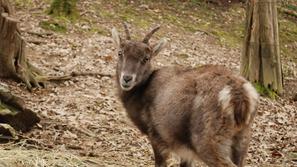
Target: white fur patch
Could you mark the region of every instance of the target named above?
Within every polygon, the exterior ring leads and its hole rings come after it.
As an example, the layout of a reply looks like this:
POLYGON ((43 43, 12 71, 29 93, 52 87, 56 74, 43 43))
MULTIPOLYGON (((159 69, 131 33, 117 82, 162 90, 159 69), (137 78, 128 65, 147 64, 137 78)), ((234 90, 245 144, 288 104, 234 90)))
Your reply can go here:
POLYGON ((222 106, 222 110, 228 112, 226 113, 231 114, 233 110, 234 109, 230 109, 226 110, 230 105, 231 97, 231 88, 230 86, 226 86, 219 92, 218 101, 221 105, 222 106))
POLYGON ((197 95, 194 100, 194 107, 193 105, 194 110, 200 109, 198 108, 202 105, 203 101, 203 98, 199 95, 197 95))
MULTIPOLYGON (((259 96, 257 92, 253 86, 248 82, 244 84, 243 87, 246 93, 247 93, 247 97, 249 98, 250 104, 250 111, 251 113, 255 112, 256 107, 259 96)), ((248 118, 247 120, 249 120, 248 118)))

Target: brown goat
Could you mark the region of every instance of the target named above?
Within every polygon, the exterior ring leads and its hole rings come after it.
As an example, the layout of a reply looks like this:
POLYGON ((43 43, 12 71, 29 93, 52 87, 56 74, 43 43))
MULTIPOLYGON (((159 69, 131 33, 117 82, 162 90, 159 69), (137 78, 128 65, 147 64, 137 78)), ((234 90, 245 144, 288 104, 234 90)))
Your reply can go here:
POLYGON ((166 160, 170 152, 176 153, 181 159, 180 167, 189 167, 193 165, 191 161, 199 159, 211 167, 240 167, 244 166, 244 159, 247 152, 250 135, 250 129, 252 121, 255 115, 258 95, 252 85, 242 77, 233 74, 224 67, 216 65, 208 65, 193 69, 178 67, 170 67, 153 70, 151 66, 151 59, 159 53, 164 47, 166 43, 164 39, 154 45, 149 45, 149 39, 160 27, 154 28, 151 32, 146 35, 143 41, 135 41, 131 39, 127 26, 125 26, 127 36, 126 40, 121 39, 116 29, 112 29, 112 34, 117 50, 118 55, 117 74, 117 82, 119 95, 129 117, 142 133, 147 135, 151 143, 154 153, 156 167, 166 167, 166 160))

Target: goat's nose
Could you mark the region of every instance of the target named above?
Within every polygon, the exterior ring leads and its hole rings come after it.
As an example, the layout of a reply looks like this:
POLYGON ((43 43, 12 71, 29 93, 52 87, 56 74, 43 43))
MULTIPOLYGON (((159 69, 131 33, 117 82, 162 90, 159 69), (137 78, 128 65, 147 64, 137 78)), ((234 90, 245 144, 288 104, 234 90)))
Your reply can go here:
POLYGON ((124 75, 123 78, 126 83, 130 82, 133 78, 132 76, 128 75, 124 75))

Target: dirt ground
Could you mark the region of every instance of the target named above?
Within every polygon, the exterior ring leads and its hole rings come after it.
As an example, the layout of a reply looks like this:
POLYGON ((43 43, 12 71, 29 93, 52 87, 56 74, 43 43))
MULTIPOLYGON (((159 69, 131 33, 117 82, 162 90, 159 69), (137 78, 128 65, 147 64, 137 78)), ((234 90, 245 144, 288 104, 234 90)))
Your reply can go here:
MULTIPOLYGON (((8 155, 16 149, 20 149, 24 151, 45 151, 59 155, 59 153, 68 154, 85 160, 81 164, 63 165, 59 164, 55 166, 153 166, 152 149, 146 137, 140 133, 128 119, 123 108, 119 102, 116 93, 114 77, 102 77, 98 75, 76 77, 68 81, 53 83, 48 83, 45 89, 35 90, 31 93, 27 91, 23 84, 7 80, 0 80, 3 83, 7 84, 14 93, 25 99, 28 107, 39 114, 42 119, 38 126, 34 127, 32 131, 21 135, 24 139, 18 143, 10 143, 3 145, 1 151, 8 155)), ((79 21, 74 24, 67 24, 67 33, 60 33, 44 30, 39 23, 50 19, 45 12, 48 7, 48 3, 38 0, 34 0, 28 5, 17 8, 17 16, 21 21, 20 26, 23 34, 28 43, 28 57, 30 61, 48 75, 61 75, 73 72, 98 72, 114 76, 116 59, 112 41, 108 33, 99 33, 92 31, 88 21, 79 21)), ((297 93, 296 75, 292 75, 285 78, 284 82, 286 87, 284 96, 273 100, 261 97, 258 113, 253 128, 253 135, 247 158, 247 166, 283 166, 290 167, 297 166, 297 102, 292 100, 294 93, 297 93)), ((173 25, 164 24, 160 33, 152 41, 159 39, 161 34, 169 40, 169 45, 154 61, 155 68, 180 64, 193 67, 203 64, 223 64, 238 73, 241 49, 228 47, 217 44, 214 37, 202 32, 194 32, 182 31, 173 25)), ((92 22, 92 26, 102 27, 108 30, 116 26, 122 33, 123 29, 120 24, 109 20, 104 20, 97 15, 95 10, 88 10, 92 4, 90 0, 79 2, 80 13, 98 21, 92 22)), ((133 35, 141 37, 148 29, 137 29, 132 26, 133 35)), ((296 71, 296 62, 284 62, 284 66, 291 68, 296 71)), ((5 158, 0 158, 0 166, 6 162, 5 158)), ((177 160, 170 160, 171 166, 176 165, 177 160)), ((94 1, 103 5, 101 0, 94 1)), ((25 155, 31 152, 24 152, 25 155)))

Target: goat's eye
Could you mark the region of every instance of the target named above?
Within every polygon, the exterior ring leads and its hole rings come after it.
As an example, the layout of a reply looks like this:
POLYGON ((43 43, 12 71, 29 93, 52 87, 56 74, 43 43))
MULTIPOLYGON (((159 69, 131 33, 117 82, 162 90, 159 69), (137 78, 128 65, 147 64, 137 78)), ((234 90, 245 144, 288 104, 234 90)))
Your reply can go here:
POLYGON ((148 62, 149 61, 149 57, 145 57, 142 62, 144 64, 148 62))
POLYGON ((121 57, 123 56, 123 52, 122 51, 118 51, 118 56, 121 57))

